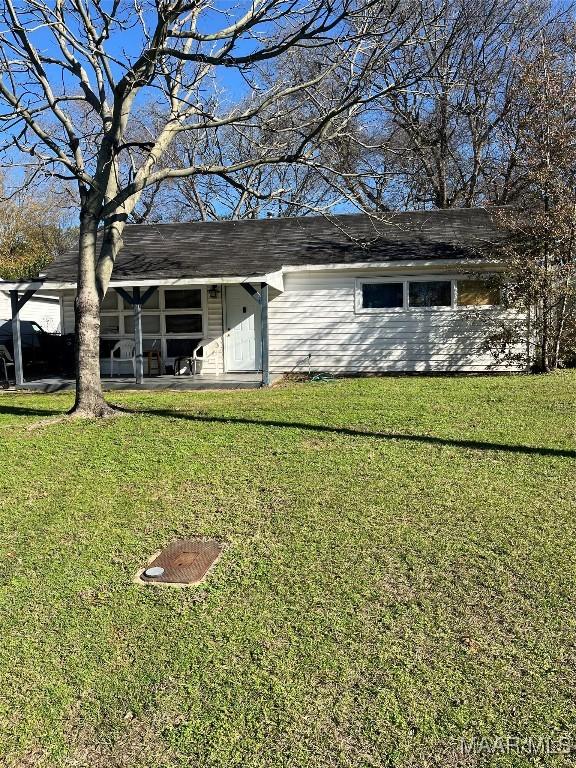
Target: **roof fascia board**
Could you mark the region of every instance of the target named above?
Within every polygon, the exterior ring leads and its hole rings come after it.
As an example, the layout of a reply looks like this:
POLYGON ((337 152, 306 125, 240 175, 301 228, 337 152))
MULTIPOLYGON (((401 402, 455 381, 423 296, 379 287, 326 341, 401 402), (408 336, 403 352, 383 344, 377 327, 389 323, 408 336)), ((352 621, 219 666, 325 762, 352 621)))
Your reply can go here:
POLYGON ((315 265, 284 265, 283 272, 328 271, 344 270, 349 271, 360 270, 401 270, 410 269, 437 270, 438 268, 451 269, 455 267, 471 267, 484 270, 504 269, 506 265, 500 260, 470 259, 437 259, 431 261, 419 260, 398 260, 382 262, 364 262, 323 264, 315 265))
POLYGON ((47 288, 46 283, 41 281, 19 282, 0 281, 0 291, 4 292, 8 292, 14 290, 38 290, 42 288, 47 288))
POLYGON ((130 287, 137 286, 141 287, 156 286, 173 286, 196 285, 206 286, 207 285, 236 284, 244 282, 261 282, 265 281, 265 275, 251 275, 249 276, 239 275, 237 276, 213 277, 189 278, 162 278, 110 280, 110 287, 130 287))
MULTIPOLYGON (((125 287, 174 286, 194 285, 235 284, 246 282, 267 282, 268 275, 241 276, 229 277, 176 278, 129 279, 110 280, 110 288, 125 287)), ((0 281, 0 291, 7 292, 14 290, 28 290, 32 289, 53 290, 59 290, 76 289, 76 282, 46 281, 40 282, 36 281, 28 282, 8 282, 0 281)))

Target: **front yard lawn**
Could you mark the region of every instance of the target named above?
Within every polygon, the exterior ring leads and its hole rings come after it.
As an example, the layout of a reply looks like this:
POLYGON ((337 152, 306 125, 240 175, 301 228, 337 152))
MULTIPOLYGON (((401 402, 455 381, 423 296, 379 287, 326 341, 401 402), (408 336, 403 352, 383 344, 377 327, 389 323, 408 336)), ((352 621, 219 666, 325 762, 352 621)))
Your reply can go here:
POLYGON ((389 378, 284 385, 267 391, 110 394, 110 400, 139 413, 101 422, 66 421, 30 430, 29 425, 71 406, 69 395, 0 394, 1 479, 0 642, 0 766, 55 768, 322 768, 574 765, 574 755, 468 754, 460 739, 507 737, 569 739, 576 751, 575 672, 576 523, 574 442, 576 374, 568 372, 545 377, 389 378), (175 538, 198 534, 226 538, 230 545, 206 584, 184 590, 136 586, 131 578, 151 553, 175 538))

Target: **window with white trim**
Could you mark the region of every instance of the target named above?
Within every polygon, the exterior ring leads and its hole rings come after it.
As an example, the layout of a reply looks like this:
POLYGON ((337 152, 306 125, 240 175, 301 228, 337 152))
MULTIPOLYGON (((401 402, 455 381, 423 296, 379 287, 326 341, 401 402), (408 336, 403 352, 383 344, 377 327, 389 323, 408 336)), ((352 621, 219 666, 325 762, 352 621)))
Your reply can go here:
POLYGON ((357 313, 383 313, 404 311, 453 310, 472 307, 479 308, 495 307, 500 304, 499 290, 490 279, 452 278, 434 277, 416 278, 360 278, 356 280, 355 299, 355 309, 357 313))

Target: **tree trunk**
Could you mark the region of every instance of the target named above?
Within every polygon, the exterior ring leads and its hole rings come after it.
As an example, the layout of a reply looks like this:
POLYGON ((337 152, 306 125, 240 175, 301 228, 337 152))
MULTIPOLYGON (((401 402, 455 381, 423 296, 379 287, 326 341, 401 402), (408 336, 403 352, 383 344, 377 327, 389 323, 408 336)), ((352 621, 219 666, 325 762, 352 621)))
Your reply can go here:
POLYGON ((105 402, 102 390, 100 375, 100 308, 101 298, 97 290, 95 269, 97 221, 91 213, 82 212, 80 229, 77 292, 75 303, 76 337, 76 399, 71 414, 89 417, 99 417, 111 415, 115 410, 105 402))
MULTIPOLYGON (((544 245, 544 275, 545 273, 544 288, 542 294, 542 321, 540 366, 541 372, 546 373, 550 372, 549 357, 549 353, 550 309, 548 298, 550 290, 550 282, 549 243, 546 241, 544 245)), ((545 210, 548 214, 549 208, 549 203, 548 194, 546 190, 545 195, 545 210)))
POLYGON ((545 373, 550 372, 549 357, 549 310, 548 303, 545 296, 542 301, 542 324, 541 337, 540 360, 540 372, 545 373))
POLYGON ((556 330, 553 347, 552 367, 555 371, 559 367, 560 361, 561 346, 566 318, 567 300, 567 291, 570 289, 567 283, 564 290, 566 291, 562 296, 560 303, 560 306, 556 314, 556 330))

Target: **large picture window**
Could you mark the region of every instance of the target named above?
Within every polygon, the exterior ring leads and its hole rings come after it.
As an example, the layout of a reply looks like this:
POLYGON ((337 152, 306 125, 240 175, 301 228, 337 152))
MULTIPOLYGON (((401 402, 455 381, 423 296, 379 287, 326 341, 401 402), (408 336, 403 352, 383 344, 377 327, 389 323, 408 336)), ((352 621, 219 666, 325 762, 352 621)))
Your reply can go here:
POLYGON ((114 311, 118 309, 118 295, 116 291, 112 289, 109 289, 104 297, 101 307, 101 311, 114 311))
POLYGON ((165 309, 190 309, 192 308, 201 309, 202 305, 202 293, 200 289, 196 289, 184 290, 176 289, 174 290, 166 290, 164 294, 165 304, 165 309))
POLYGON ((201 334, 202 330, 202 314, 168 314, 167 312, 165 319, 167 334, 201 334))
MULTIPOLYGON (((144 307, 144 311, 148 312, 152 310, 158 310, 160 307, 160 291, 155 291, 148 299, 144 307)), ((122 298, 121 300, 123 309, 132 312, 133 308, 131 304, 126 300, 122 298)), ((129 294, 132 295, 132 291, 128 291, 129 294)))
POLYGON ((452 278, 419 279, 394 277, 389 279, 379 278, 356 279, 355 307, 356 313, 381 313, 405 311, 454 310, 470 307, 490 307, 499 305, 499 292, 490 279, 452 278))
MULTIPOLYGON (((155 313, 151 314, 147 313, 142 313, 142 329, 143 335, 157 335, 161 333, 161 317, 159 313, 155 313)), ((124 330, 127 335, 134 335, 134 317, 132 313, 124 317, 124 330)))
POLYGON ((108 314, 106 315, 102 315, 101 319, 101 323, 100 330, 102 336, 114 335, 118 335, 120 332, 120 316, 117 314, 108 314))

